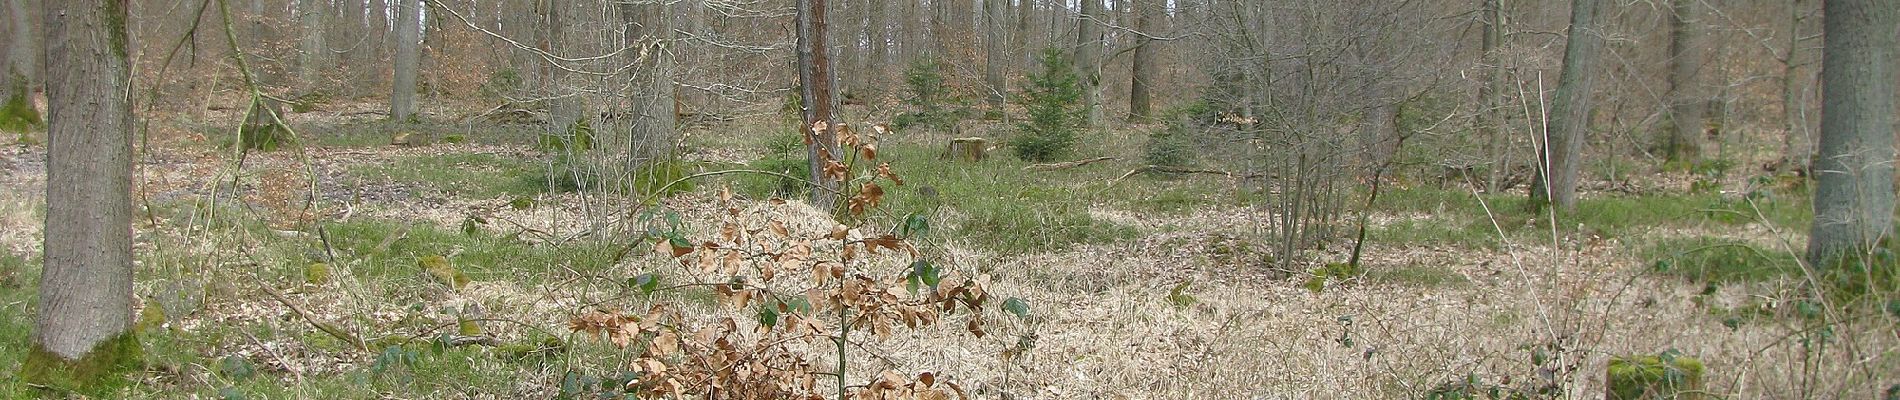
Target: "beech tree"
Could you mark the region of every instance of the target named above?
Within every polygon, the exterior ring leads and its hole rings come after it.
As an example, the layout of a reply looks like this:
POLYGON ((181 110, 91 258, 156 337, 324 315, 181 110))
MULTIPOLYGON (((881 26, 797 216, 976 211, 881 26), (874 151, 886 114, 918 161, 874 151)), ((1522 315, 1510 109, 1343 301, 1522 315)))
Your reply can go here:
POLYGON ((400 0, 396 10, 398 23, 395 38, 395 64, 392 83, 391 110, 390 115, 393 120, 406 122, 414 118, 417 111, 416 102, 416 89, 417 71, 419 64, 420 18, 421 9, 420 0, 400 0))
POLYGON ((1822 96, 1822 128, 1814 169, 1818 182, 1814 195, 1814 217, 1806 258, 1813 267, 1825 269, 1854 254, 1867 251, 1892 233, 1892 217, 1894 210, 1894 74, 1896 27, 1900 25, 1900 9, 1890 0, 1829 0, 1823 5, 1825 41, 1821 74, 1822 96))
POLYGON ((112 381, 137 362, 139 344, 131 331, 133 290, 132 225, 132 118, 126 21, 129 16, 127 0, 87 0, 46 4, 44 8, 46 85, 49 103, 48 118, 46 209, 43 246, 44 262, 32 351, 22 366, 22 376, 28 381, 51 385, 77 384, 82 392, 95 383, 112 381))
POLYGON ((1534 206, 1553 205, 1562 210, 1568 211, 1575 208, 1583 144, 1587 141, 1589 117, 1597 63, 1603 44, 1599 22, 1600 0, 1573 0, 1569 31, 1558 84, 1545 130, 1545 137, 1539 148, 1539 171, 1533 178, 1530 196, 1534 206))
POLYGON ((811 181, 816 183, 811 198, 811 203, 821 209, 831 209, 835 203, 839 182, 828 178, 824 172, 827 161, 841 159, 840 149, 835 147, 837 122, 833 113, 835 99, 831 91, 833 79, 826 42, 826 0, 799 0, 796 14, 798 74, 800 86, 801 111, 803 124, 799 128, 806 136, 808 163, 811 181), (824 129, 812 129, 822 124, 824 129))

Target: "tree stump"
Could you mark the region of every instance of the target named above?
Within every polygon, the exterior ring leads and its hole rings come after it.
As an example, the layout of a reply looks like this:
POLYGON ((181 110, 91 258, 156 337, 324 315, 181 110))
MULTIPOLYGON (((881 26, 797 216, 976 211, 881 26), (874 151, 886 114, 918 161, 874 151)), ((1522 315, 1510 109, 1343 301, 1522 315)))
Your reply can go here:
POLYGON ((942 158, 960 161, 981 161, 986 159, 989 143, 987 139, 979 137, 965 137, 952 139, 947 146, 942 158))
POLYGON ((252 103, 248 109, 245 121, 240 131, 240 144, 243 148, 267 151, 274 151, 282 144, 289 144, 292 140, 287 129, 279 121, 285 116, 281 102, 266 97, 252 103))
POLYGON ((1657 355, 1614 356, 1609 362, 1606 375, 1608 387, 1605 400, 1686 399, 1703 399, 1705 393, 1703 364, 1694 358, 1685 356, 1662 357, 1657 355))

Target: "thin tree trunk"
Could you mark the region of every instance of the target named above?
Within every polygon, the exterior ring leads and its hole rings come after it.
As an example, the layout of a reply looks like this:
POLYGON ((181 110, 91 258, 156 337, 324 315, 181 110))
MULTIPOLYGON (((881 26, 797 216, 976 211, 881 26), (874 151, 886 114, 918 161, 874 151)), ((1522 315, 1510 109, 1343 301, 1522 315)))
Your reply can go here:
POLYGON ((1144 121, 1151 117, 1152 100, 1150 92, 1154 76, 1154 54, 1156 45, 1151 38, 1154 33, 1154 14, 1160 12, 1159 8, 1165 4, 1158 4, 1153 0, 1144 0, 1143 2, 1133 4, 1135 16, 1134 25, 1137 44, 1132 56, 1129 102, 1130 113, 1129 120, 1135 122, 1144 121))
MULTIPOLYGON (((94 357, 116 357, 124 354, 93 354, 95 350, 118 351, 100 346, 130 334, 133 293, 131 163, 133 118, 128 89, 130 82, 126 24, 129 6, 126 0, 92 0, 46 4, 44 10, 46 77, 49 105, 44 270, 41 277, 34 343, 36 348, 58 358, 38 362, 73 362, 94 357)), ((36 357, 29 357, 23 370, 42 372, 53 365, 34 365, 36 357)))
POLYGON ((670 155, 677 138, 675 130, 677 117, 674 74, 676 64, 672 49, 667 47, 675 43, 674 17, 685 12, 683 2, 676 2, 672 5, 656 4, 631 6, 646 8, 644 36, 630 29, 628 44, 633 44, 643 39, 650 50, 641 52, 647 59, 637 61, 642 68, 633 72, 636 82, 629 87, 636 92, 627 94, 633 105, 631 114, 635 119, 633 129, 632 150, 629 155, 630 168, 670 155))
POLYGON ((799 128, 806 136, 808 162, 811 181, 819 184, 812 189, 811 204, 819 209, 832 210, 836 202, 835 192, 840 184, 824 175, 824 167, 830 162, 841 160, 841 149, 837 148, 836 128, 837 122, 833 113, 835 99, 831 91, 832 79, 826 42, 826 0, 799 0, 797 12, 797 47, 801 93, 803 124, 799 128), (821 126, 825 129, 812 130, 813 126, 821 126))
POLYGON ((1800 37, 1799 27, 1806 1, 1802 0, 1795 0, 1788 3, 1788 12, 1785 19, 1784 33, 1787 37, 1786 45, 1787 49, 1783 60, 1782 83, 1782 113, 1784 130, 1781 157, 1781 163, 1785 167, 1791 167, 1797 171, 1805 171, 1811 160, 1812 152, 1810 144, 1812 140, 1808 127, 1804 91, 1800 83, 1806 80, 1806 74, 1800 71, 1799 51, 1800 37))
POLYGON ((419 66, 420 4, 419 0, 401 0, 397 11, 398 22, 395 38, 395 55, 391 102, 391 118, 396 121, 407 122, 413 120, 417 111, 416 100, 416 90, 417 70, 419 66))
POLYGON ((1540 171, 1534 178, 1531 193, 1532 205, 1555 205, 1559 210, 1569 211, 1574 209, 1576 201, 1576 188, 1579 179, 1582 147, 1587 138, 1592 94, 1600 50, 1603 44, 1603 38, 1598 25, 1600 0, 1573 0, 1569 33, 1557 90, 1552 101, 1551 112, 1545 128, 1546 137, 1540 147, 1540 171))
POLYGON ((1693 25, 1699 22, 1699 0, 1674 0, 1670 17, 1671 32, 1670 51, 1670 72, 1668 76, 1670 107, 1670 126, 1663 130, 1662 151, 1667 161, 1692 161, 1700 155, 1703 114, 1706 104, 1696 82, 1697 73, 1703 61, 1697 30, 1693 25))
MULTIPOLYGON (((7 44, 5 76, 0 77, 0 82, 7 83, 4 90, 12 90, 15 85, 11 80, 18 79, 21 87, 29 91, 38 75, 37 61, 41 54, 38 48, 39 38, 35 37, 25 0, 6 0, 9 17, 9 38, 7 44)), ((3 93, 10 97, 13 93, 3 93)))
POLYGON ((1485 141, 1485 159, 1491 162, 1483 188, 1487 194, 1497 192, 1503 177, 1511 167, 1505 160, 1508 150, 1509 139, 1500 128, 1503 119, 1499 117, 1500 94, 1503 77, 1501 61, 1498 55, 1503 24, 1500 0, 1480 0, 1484 26, 1481 47, 1480 83, 1478 93, 1480 110, 1476 118, 1478 138, 1485 141))
POLYGON ((1815 215, 1806 257, 1812 267, 1828 269, 1848 255, 1864 252, 1891 234, 1894 205, 1894 111, 1896 26, 1900 26, 1900 8, 1887 0, 1829 0, 1823 4, 1825 43, 1821 76, 1823 98, 1821 138, 1814 167, 1818 181, 1814 196, 1815 215))

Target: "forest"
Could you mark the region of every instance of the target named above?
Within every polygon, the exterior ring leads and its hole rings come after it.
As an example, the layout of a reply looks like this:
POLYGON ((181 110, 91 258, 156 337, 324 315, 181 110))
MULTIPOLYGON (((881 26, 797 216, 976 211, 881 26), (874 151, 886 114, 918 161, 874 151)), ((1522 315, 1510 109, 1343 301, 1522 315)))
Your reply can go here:
POLYGON ((1895 216, 1895 139, 1900 130, 1900 0, 0 0, 0 399, 1838 399, 1900 400, 1900 225, 1895 216))

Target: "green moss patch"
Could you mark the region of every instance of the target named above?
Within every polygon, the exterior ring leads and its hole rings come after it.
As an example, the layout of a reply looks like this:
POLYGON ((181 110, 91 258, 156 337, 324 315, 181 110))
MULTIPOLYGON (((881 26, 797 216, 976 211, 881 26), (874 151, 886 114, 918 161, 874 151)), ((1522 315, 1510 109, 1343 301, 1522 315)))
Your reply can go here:
POLYGON ((35 344, 23 363, 20 372, 21 381, 58 390, 74 392, 96 397, 103 397, 120 389, 129 381, 127 374, 138 369, 142 365, 143 351, 135 333, 127 332, 97 344, 92 350, 78 360, 67 360, 35 344))
POLYGON ((1643 355, 1615 357, 1609 361, 1606 377, 1609 387, 1608 400, 1661 399, 1702 399, 1704 367, 1700 361, 1694 358, 1675 355, 1672 351, 1656 355, 1643 355))

